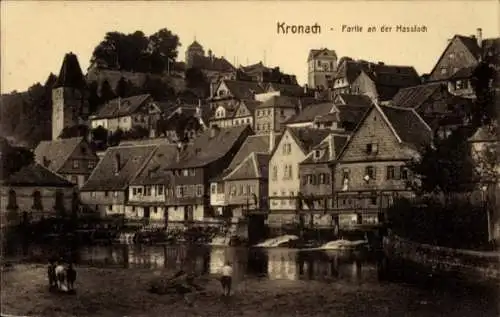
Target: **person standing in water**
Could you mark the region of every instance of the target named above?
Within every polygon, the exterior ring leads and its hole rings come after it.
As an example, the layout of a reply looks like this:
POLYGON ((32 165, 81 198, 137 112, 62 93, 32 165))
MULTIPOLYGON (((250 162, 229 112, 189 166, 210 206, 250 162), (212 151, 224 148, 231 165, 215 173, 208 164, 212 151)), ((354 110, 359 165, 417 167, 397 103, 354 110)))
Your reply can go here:
POLYGON ((224 296, 229 296, 231 291, 232 281, 233 269, 230 262, 228 260, 222 268, 221 273, 222 271, 221 283, 223 290, 224 296))

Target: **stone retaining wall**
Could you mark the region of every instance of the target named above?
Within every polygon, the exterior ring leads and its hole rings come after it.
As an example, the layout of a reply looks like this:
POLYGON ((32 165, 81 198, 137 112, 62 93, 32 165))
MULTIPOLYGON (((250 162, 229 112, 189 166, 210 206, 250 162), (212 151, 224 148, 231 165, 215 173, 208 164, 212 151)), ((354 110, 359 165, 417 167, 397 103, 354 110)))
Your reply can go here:
POLYGON ((432 245, 416 243, 397 236, 391 236, 389 237, 384 237, 383 243, 384 253, 390 259, 408 261, 421 265, 434 272, 447 273, 459 276, 468 280, 496 281, 500 281, 500 252, 487 252, 447 248, 432 245))

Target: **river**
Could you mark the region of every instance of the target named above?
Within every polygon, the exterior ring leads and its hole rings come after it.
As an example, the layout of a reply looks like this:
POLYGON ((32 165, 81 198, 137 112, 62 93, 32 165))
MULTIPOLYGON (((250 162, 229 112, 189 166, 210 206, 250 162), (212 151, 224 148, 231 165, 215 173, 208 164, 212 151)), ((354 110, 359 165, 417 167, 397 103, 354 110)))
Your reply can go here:
MULTIPOLYGON (((380 268, 374 256, 368 252, 344 253, 333 251, 310 251, 282 248, 256 248, 173 245, 167 246, 114 245, 81 247, 74 256, 78 267, 94 267, 139 272, 162 270, 174 271, 182 268, 200 275, 216 274, 226 260, 233 264, 235 285, 242 284, 255 280, 266 281, 255 283, 257 289, 260 284, 275 290, 273 294, 281 293, 286 285, 295 287, 309 293, 316 292, 325 297, 324 302, 329 300, 342 307, 353 307, 373 302, 380 306, 377 314, 368 312, 364 313, 343 314, 351 316, 392 316, 399 315, 403 312, 405 316, 498 316, 498 296, 496 292, 483 292, 466 290, 449 283, 413 283, 414 279, 391 281, 381 279, 380 268), (352 289, 354 297, 329 298, 328 289, 352 289), (326 291, 322 295, 322 287, 326 291), (369 299, 363 301, 363 296, 369 299)), ((33 259, 43 261, 52 252, 43 247, 32 246, 24 251, 33 259)), ((310 316, 321 315, 317 313, 310 316)))

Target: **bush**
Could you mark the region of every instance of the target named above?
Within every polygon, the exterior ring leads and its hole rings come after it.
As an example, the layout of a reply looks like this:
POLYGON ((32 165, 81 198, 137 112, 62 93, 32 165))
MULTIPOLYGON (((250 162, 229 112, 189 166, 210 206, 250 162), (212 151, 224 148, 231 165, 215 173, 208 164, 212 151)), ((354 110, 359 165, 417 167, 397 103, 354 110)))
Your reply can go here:
POLYGON ((488 239, 487 216, 486 209, 470 202, 454 200, 450 202, 442 202, 433 198, 428 198, 417 203, 404 199, 396 201, 393 206, 388 209, 388 221, 393 233, 400 236, 417 242, 455 248, 471 249, 480 248, 487 245, 488 239))

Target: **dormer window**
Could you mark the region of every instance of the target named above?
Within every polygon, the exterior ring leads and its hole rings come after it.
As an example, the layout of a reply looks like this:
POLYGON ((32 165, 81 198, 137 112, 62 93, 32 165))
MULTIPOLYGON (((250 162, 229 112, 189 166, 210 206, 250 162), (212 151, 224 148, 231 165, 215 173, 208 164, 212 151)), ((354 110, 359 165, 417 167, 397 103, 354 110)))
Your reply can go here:
POLYGON ((321 157, 322 151, 320 150, 315 150, 313 156, 315 160, 320 159, 321 157))

